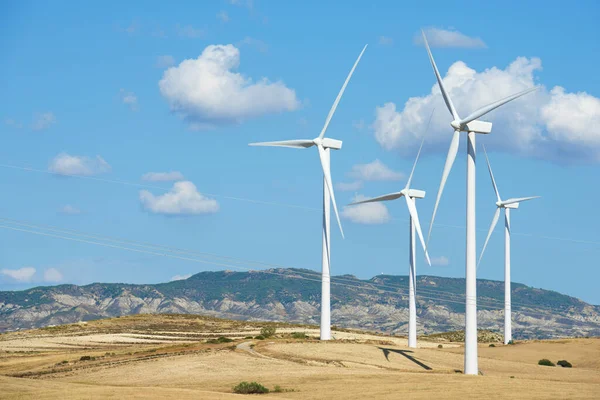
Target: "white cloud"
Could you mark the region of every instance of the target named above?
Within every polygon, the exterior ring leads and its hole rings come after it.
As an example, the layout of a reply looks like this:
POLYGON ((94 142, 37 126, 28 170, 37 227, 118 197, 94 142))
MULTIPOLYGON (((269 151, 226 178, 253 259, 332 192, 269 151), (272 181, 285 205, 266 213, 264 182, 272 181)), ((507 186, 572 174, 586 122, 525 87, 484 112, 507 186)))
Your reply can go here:
MULTIPOLYGON (((470 37, 453 29, 449 30, 437 28, 428 28, 424 30, 430 47, 459 48, 485 48, 487 47, 483 40, 477 37, 470 37)), ((420 31, 414 37, 414 43, 420 45, 425 45, 420 31)))
POLYGON ((78 175, 89 176, 104 173, 110 171, 111 167, 101 156, 97 155, 96 158, 92 158, 85 156, 78 156, 70 155, 67 153, 60 153, 49 163, 49 171, 55 173, 63 175, 78 175))
POLYGON ((365 120, 361 119, 357 121, 353 121, 352 124, 353 128, 357 129, 358 130, 362 130, 366 128, 365 120))
POLYGON ((146 190, 140 191, 140 201, 145 209, 154 213, 173 215, 185 215, 209 213, 213 213, 219 211, 219 206, 216 200, 207 198, 197 191, 196 185, 189 181, 174 182, 173 188, 167 194, 156 196, 146 190))
POLYGON ((178 23, 176 26, 177 35, 180 37, 185 38, 189 38, 193 39, 200 38, 204 37, 206 33, 203 29, 195 28, 191 25, 181 26, 178 23))
POLYGON ((51 112, 40 113, 35 115, 34 121, 32 125, 32 129, 37 131, 46 129, 52 125, 56 123, 56 119, 55 115, 51 112))
MULTIPOLYGON (((387 222, 391 219, 387 207, 381 202, 374 202, 352 206, 345 206, 341 213, 342 217, 356 223, 365 224, 382 224, 387 222)), ((353 198, 353 202, 362 201, 368 198, 362 195, 361 195, 357 195, 353 198)))
POLYGON ((265 42, 255 38, 249 37, 247 36, 238 43, 238 47, 241 47, 245 45, 251 47, 255 48, 257 50, 262 53, 266 53, 268 50, 268 46, 265 42))
POLYGON ((253 0, 229 0, 229 2, 230 4, 242 7, 245 7, 251 10, 253 7, 253 0))
POLYGON ((438 256, 440 257, 433 257, 429 260, 431 260, 431 265, 434 266, 448 266, 449 264, 449 260, 447 257, 443 256, 438 256))
POLYGON ((223 22, 229 22, 230 18, 227 12, 225 11, 221 11, 217 14, 217 18, 221 20, 223 22))
MULTIPOLYGON (((558 86, 549 91, 544 87, 497 109, 483 118, 494 123, 492 134, 485 137, 486 144, 492 149, 563 162, 600 162, 600 99, 584 92, 567 93, 565 89, 558 86)), ((446 153, 451 137, 452 129, 449 125, 451 118, 442 99, 438 86, 434 82, 430 93, 424 96, 409 98, 402 110, 397 110, 395 103, 387 103, 375 109, 376 118, 372 126, 377 142, 386 149, 396 149, 405 154, 412 153, 420 143, 423 131, 433 108, 437 109, 433 116, 424 151, 446 153)), ((464 116, 482 106, 535 85, 534 72, 541 69, 541 59, 519 57, 504 69, 494 67, 478 72, 470 68, 462 61, 455 62, 449 69, 443 80, 460 115, 464 116)))
POLYGON ((63 280, 63 276, 61 272, 55 268, 50 268, 45 270, 44 275, 44 281, 49 282, 59 282, 63 280))
POLYGON ((81 210, 78 208, 68 204, 66 205, 60 209, 60 213, 66 215, 77 215, 81 214, 81 210))
POLYGON ((23 282, 30 282, 34 275, 36 271, 36 269, 32 267, 25 267, 18 269, 4 269, 0 270, 0 273, 9 277, 16 281, 23 282))
POLYGON ((359 181, 347 182, 348 183, 342 182, 336 183, 335 186, 336 190, 343 191, 355 191, 361 189, 363 185, 363 181, 357 180, 359 181))
POLYGON ((385 181, 389 180, 394 181, 405 179, 404 173, 394 171, 383 164, 380 160, 376 159, 375 161, 365 164, 358 164, 353 166, 352 171, 348 174, 351 178, 368 181, 385 181))
POLYGON ((393 45, 394 42, 392 38, 390 37, 384 36, 380 36, 378 39, 378 43, 381 45, 393 45))
POLYGON ((19 129, 23 128, 22 127, 22 124, 19 122, 11 118, 6 118, 5 120, 5 124, 12 127, 19 129))
POLYGON ((159 83, 160 92, 168 101, 172 110, 179 113, 189 121, 191 127, 196 129, 212 127, 217 124, 238 122, 246 118, 272 113, 296 110, 300 104, 296 97, 295 91, 286 87, 282 82, 269 82, 265 77, 256 83, 240 74, 232 71, 239 66, 240 58, 239 50, 234 45, 209 45, 198 58, 185 60, 177 66, 167 69, 159 83))
POLYGON ((138 107, 138 100, 135 94, 132 92, 125 91, 124 89, 120 89, 120 96, 123 103, 129 105, 130 109, 134 111, 136 111, 138 107))
POLYGON ((151 172, 147 173, 142 176, 142 180, 147 181, 155 182, 176 181, 180 181, 185 179, 182 173, 178 171, 171 171, 169 172, 151 172))
POLYGON ((172 66, 175 64, 175 60, 173 56, 169 55, 162 55, 158 57, 157 56, 156 66, 159 68, 167 68, 172 66))
POLYGON ((184 275, 175 275, 172 277, 171 277, 170 281, 184 280, 189 278, 193 275, 191 274, 186 274, 184 275))

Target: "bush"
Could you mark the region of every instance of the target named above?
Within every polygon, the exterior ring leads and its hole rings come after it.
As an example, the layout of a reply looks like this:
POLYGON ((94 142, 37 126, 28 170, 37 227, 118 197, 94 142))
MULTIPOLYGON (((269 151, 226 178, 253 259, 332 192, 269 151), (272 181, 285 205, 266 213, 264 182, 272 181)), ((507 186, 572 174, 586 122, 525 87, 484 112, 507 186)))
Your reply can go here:
POLYGON ((570 363, 566 360, 561 360, 557 362, 557 366, 558 365, 564 368, 572 368, 572 364, 570 363))
POLYGON ((280 387, 282 386, 276 385, 275 386, 273 390, 274 393, 281 393, 285 391, 280 387))
POLYGON ((303 332, 294 332, 291 334, 292 338, 297 339, 306 339, 309 337, 303 332))
POLYGON ((443 348, 443 346, 444 345, 440 344, 436 347, 441 348, 443 348))
POLYGON ((80 361, 90 361, 94 359, 95 358, 90 357, 92 356, 85 355, 87 356, 82 356, 80 359, 80 361))
POLYGON ((496 347, 495 344, 494 345, 493 343, 488 346, 490 347, 496 347))
POLYGON ((207 343, 213 344, 228 343, 229 343, 234 341, 232 339, 221 336, 220 338, 207 340, 207 343))
POLYGON ((243 339, 253 339, 253 337, 251 336, 247 336, 243 339))
POLYGON ((255 337, 255 339, 262 340, 266 339, 265 338, 263 335, 259 335, 255 337))
POLYGON ((515 345, 514 340, 511 339, 507 344, 510 345, 514 345, 514 343, 515 345))
POLYGON ((260 394, 269 393, 269 389, 260 384, 256 382, 251 382, 249 383, 244 381, 240 383, 233 388, 234 393, 241 394, 260 394))
POLYGON ((538 365, 547 366, 555 366, 555 364, 549 360, 547 359, 542 359, 538 361, 538 365))
POLYGON ((261 335, 265 337, 266 338, 268 338, 276 334, 276 327, 274 326, 266 326, 261 329, 261 335))

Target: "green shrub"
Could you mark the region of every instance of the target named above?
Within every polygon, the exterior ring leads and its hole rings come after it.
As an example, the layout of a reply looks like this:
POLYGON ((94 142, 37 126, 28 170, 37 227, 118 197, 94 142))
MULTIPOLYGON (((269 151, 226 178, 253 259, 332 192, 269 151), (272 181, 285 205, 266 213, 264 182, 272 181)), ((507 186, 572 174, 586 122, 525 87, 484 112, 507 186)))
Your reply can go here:
POLYGON ((256 382, 251 382, 249 383, 244 381, 240 383, 233 388, 234 393, 241 394, 260 394, 269 393, 269 389, 260 384, 256 382))
POLYGON ((262 340, 266 339, 265 338, 263 335, 259 335, 255 337, 255 339, 262 340))
POLYGON ((64 360, 60 363, 63 364, 67 364, 70 362, 68 360, 64 360))
POLYGON ((494 345, 493 343, 488 346, 490 347, 496 347, 495 344, 494 345))
POLYGON ((266 326, 261 329, 261 335, 265 337, 266 338, 268 338, 276 334, 276 327, 274 326, 266 326))
POLYGON ((234 341, 232 339, 221 336, 220 338, 207 340, 207 343, 212 344, 229 343, 234 341))
POLYGON ((303 332, 294 332, 291 334, 292 338, 297 339, 306 339, 309 337, 303 332))
POLYGON ((440 344, 436 347, 441 348, 443 348, 443 346, 444 345, 440 344))
POLYGON ((247 336, 243 339, 253 339, 253 337, 251 336, 247 336))
POLYGON ((514 345, 514 343, 515 345, 514 340, 510 339, 512 340, 509 340, 507 344, 510 345, 514 345))
POLYGON ((80 361, 89 361, 93 359, 91 356, 85 355, 87 356, 81 356, 80 361))
POLYGON ((566 360, 561 360, 557 362, 557 366, 558 365, 564 368, 572 368, 572 364, 570 363, 566 360))
POLYGON ((284 391, 279 385, 275 385, 274 389, 273 390, 274 393, 280 393, 284 391))
POLYGON ((538 365, 547 366, 555 366, 555 364, 549 360, 547 359, 542 359, 538 361, 538 365))

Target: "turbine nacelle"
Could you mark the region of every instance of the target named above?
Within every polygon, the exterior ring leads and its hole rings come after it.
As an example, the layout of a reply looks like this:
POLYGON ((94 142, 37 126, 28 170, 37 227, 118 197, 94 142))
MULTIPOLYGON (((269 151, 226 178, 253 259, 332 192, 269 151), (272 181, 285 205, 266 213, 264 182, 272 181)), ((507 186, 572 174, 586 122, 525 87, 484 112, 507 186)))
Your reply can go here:
POLYGON ((425 197, 426 192, 422 190, 412 189, 405 189, 400 192, 402 193, 406 196, 413 198, 417 198, 421 199, 425 197))
POLYGON ((502 201, 498 201, 497 200, 496 205, 498 208, 503 208, 518 209, 519 205, 519 203, 512 203, 506 204, 502 201))
POLYGON ((318 137, 313 140, 313 142, 316 146, 320 145, 324 148, 328 148, 336 150, 338 150, 342 148, 342 142, 343 141, 329 138, 318 138, 318 137))

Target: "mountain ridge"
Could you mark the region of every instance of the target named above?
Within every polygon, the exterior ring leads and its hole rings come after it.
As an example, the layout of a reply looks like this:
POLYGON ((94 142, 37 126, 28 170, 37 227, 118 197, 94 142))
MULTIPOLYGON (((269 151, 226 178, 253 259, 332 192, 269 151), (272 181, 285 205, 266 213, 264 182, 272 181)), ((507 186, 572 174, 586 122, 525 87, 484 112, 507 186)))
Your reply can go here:
MULTIPOLYGON (((180 313, 199 314, 238 319, 282 321, 319 324, 320 290, 320 273, 311 270, 275 268, 248 272, 226 271, 206 271, 195 274, 187 279, 155 284, 95 283, 81 286, 70 284, 37 287, 25 290, 0 292, 0 332, 142 313, 180 313)), ((359 279, 351 275, 332 276, 331 296, 332 323, 341 327, 366 329, 405 334, 408 320, 408 276, 377 275, 370 279, 359 279)), ((513 321, 515 338, 545 338, 571 336, 600 336, 600 307, 554 291, 534 288, 518 283, 512 283, 513 321)), ((419 274, 417 278, 417 303, 420 333, 433 333, 462 329, 464 324, 464 278, 449 278, 419 274)), ((477 283, 479 328, 502 331, 504 282, 478 279, 477 283)))

